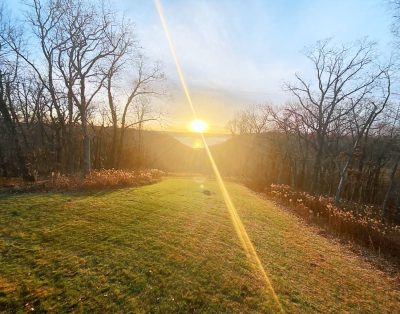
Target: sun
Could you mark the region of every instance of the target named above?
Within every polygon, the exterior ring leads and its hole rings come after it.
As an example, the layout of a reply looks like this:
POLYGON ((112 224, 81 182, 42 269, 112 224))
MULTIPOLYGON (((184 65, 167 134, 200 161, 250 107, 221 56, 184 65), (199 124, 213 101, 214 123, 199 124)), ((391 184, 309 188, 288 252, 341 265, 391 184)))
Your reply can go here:
POLYGON ((190 127, 192 131, 198 133, 202 133, 208 129, 208 124, 204 121, 199 119, 195 119, 197 120, 193 120, 190 124, 190 127))

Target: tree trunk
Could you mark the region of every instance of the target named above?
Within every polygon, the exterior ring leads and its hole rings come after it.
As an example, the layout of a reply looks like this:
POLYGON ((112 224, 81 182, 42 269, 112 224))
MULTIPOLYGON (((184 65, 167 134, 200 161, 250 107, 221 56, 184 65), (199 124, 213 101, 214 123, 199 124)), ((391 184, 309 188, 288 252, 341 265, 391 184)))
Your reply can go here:
POLYGON ((382 219, 385 215, 386 214, 388 201, 390 197, 394 185, 395 177, 397 171, 398 165, 400 161, 400 154, 399 154, 396 159, 391 173, 390 180, 390 181, 384 200, 382 205, 381 214, 382 219))
MULTIPOLYGON (((8 109, 4 94, 5 90, 9 89, 8 87, 4 88, 4 85, 2 73, 0 71, 0 113, 3 118, 4 123, 8 131, 10 138, 15 150, 20 174, 25 181, 34 181, 35 179, 30 172, 27 163, 26 158, 24 154, 19 141, 15 123, 11 117, 10 113, 8 109)), ((13 104, 9 104, 10 106, 13 104)))
POLYGON ((353 146, 352 150, 344 167, 341 172, 340 176, 340 180, 336 191, 335 198, 335 205, 338 205, 340 201, 342 193, 347 177, 347 171, 354 158, 354 152, 356 151, 359 141, 363 134, 360 134, 357 138, 353 146))
POLYGON ((347 171, 349 166, 352 159, 351 155, 346 162, 346 163, 341 172, 340 179, 336 192, 335 197, 335 205, 338 205, 340 202, 341 196, 345 182, 347 178, 347 171))
POLYGON ((118 127, 118 122, 116 108, 114 104, 114 99, 112 93, 112 78, 113 72, 110 72, 108 77, 107 80, 107 88, 108 104, 110 109, 112 120, 112 138, 111 149, 108 161, 108 166, 111 168, 117 168, 117 155, 118 127))
POLYGON ((75 150, 74 143, 73 138, 74 140, 74 136, 73 113, 73 99, 72 92, 71 88, 69 88, 67 96, 68 102, 68 132, 66 142, 67 140, 67 171, 69 174, 73 174, 75 170, 75 150))
POLYGON ((125 127, 123 126, 121 126, 119 139, 118 146, 116 154, 116 168, 119 168, 120 166, 122 153, 123 149, 125 133, 125 127))
POLYGON ((112 138, 111 149, 109 159, 109 167, 112 168, 117 168, 117 155, 116 157, 117 151, 118 132, 118 128, 116 120, 115 123, 113 120, 113 129, 112 138))
POLYGON ((90 143, 90 139, 87 122, 86 111, 82 112, 82 125, 83 145, 83 174, 86 175, 90 173, 91 169, 91 164, 90 143))
POLYGON ((320 189, 320 185, 319 187, 320 181, 320 176, 322 160, 323 149, 322 142, 318 145, 318 148, 314 163, 313 172, 312 191, 312 192, 317 193, 319 193, 320 189))

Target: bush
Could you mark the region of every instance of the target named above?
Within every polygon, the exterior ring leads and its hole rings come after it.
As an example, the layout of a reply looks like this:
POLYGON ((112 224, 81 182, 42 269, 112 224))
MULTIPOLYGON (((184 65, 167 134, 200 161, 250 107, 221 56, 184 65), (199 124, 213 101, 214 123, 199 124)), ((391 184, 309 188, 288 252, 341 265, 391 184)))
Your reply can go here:
POLYGON ((84 177, 75 176, 53 175, 51 181, 47 184, 50 188, 58 190, 87 190, 119 187, 134 186, 138 186, 158 182, 164 173, 162 171, 155 169, 135 171, 127 171, 111 169, 109 170, 105 170, 93 171, 88 175, 84 177))
POLYGON ((364 205, 352 203, 344 207, 335 206, 333 198, 324 196, 317 196, 302 192, 295 191, 290 187, 286 185, 271 184, 270 188, 264 191, 272 198, 289 207, 302 217, 324 226, 329 231, 340 235, 344 235, 352 240, 366 244, 375 250, 385 252, 396 257, 400 257, 400 226, 381 219, 379 216, 379 210, 369 205, 364 205))
POLYGON ((30 192, 53 191, 69 191, 105 189, 132 186, 137 186, 149 184, 159 181, 164 174, 161 170, 154 169, 135 171, 127 171, 111 169, 109 170, 97 170, 93 171, 88 175, 84 177, 80 176, 68 176, 57 173, 53 173, 50 179, 40 180, 34 183, 26 183, 21 180, 17 181, 6 180, 1 183, 1 190, 12 192, 30 192))

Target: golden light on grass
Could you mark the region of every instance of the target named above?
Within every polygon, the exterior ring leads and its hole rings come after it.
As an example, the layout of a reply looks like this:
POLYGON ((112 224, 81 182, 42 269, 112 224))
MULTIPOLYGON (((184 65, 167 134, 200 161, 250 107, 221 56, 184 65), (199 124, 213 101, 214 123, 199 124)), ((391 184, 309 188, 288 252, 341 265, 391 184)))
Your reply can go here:
POLYGON ((160 0, 154 0, 161 22, 164 31, 166 36, 171 53, 176 66, 177 72, 184 92, 192 112, 195 124, 194 131, 200 133, 204 147, 208 156, 223 198, 231 218, 232 223, 248 259, 254 268, 258 270, 266 286, 266 292, 271 295, 277 306, 277 312, 284 313, 284 311, 280 301, 272 285, 272 283, 267 273, 243 224, 232 201, 218 168, 216 164, 203 134, 205 124, 196 121, 200 121, 197 116, 182 69, 179 62, 165 18, 160 0), (199 130, 201 131, 195 131, 195 129, 199 130))
POLYGON ((200 139, 195 139, 192 144, 192 148, 195 149, 200 149, 204 148, 204 147, 202 139, 198 138, 200 139))
POLYGON ((194 132, 198 133, 202 133, 206 131, 208 129, 208 125, 207 122, 204 121, 199 119, 194 119, 190 124, 190 129, 194 132))

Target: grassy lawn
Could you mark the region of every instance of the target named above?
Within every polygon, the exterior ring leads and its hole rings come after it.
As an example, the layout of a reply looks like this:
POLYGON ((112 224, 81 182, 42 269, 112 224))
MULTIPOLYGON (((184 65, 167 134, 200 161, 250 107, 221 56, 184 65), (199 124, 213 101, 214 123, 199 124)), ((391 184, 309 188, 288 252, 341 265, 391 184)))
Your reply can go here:
MULTIPOLYGON (((197 183, 189 178, 169 178, 155 185, 88 194, 88 193, 0 195, 0 311, 11 312, 40 311, 69 312, 111 312, 164 313, 209 312, 274 313, 277 309, 260 276, 249 263, 236 235, 227 211, 214 182, 204 182, 205 188, 216 193, 204 194, 197 183)), ((285 311, 289 313, 305 313, 309 312, 400 313, 400 293, 393 280, 341 246, 321 236, 290 214, 282 211, 239 184, 229 183, 228 189, 285 311)))

